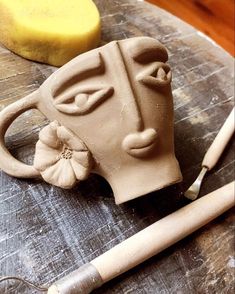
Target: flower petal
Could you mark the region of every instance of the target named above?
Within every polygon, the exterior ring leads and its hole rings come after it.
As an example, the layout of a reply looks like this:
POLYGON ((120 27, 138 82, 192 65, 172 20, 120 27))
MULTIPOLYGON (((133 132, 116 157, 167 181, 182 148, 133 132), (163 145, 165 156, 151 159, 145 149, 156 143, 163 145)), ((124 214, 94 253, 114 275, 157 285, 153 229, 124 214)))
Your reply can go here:
POLYGON ((76 176, 77 180, 82 181, 80 180, 85 180, 89 175, 90 169, 87 168, 78 163, 77 161, 72 158, 70 159, 71 163, 71 164, 73 168, 73 170, 76 176))
POLYGON ((72 188, 76 182, 76 179, 75 174, 71 165, 70 160, 64 159, 62 158, 56 163, 52 166, 48 168, 44 171, 41 174, 44 180, 49 183, 56 186, 67 189, 72 188))
POLYGON ((61 126, 57 128, 57 133, 59 140, 63 142, 65 144, 71 149, 76 151, 80 151, 87 150, 87 148, 83 142, 73 133, 69 130, 63 126, 61 126))
POLYGON ((34 161, 34 166, 37 170, 42 171, 54 164, 60 159, 60 153, 61 151, 48 146, 40 141, 39 140, 36 144, 36 147, 34 161))
POLYGON ((56 121, 54 121, 52 122, 41 130, 39 133, 39 139, 45 144, 53 148, 57 148, 61 145, 60 144, 57 134, 57 128, 59 127, 59 123, 56 121))
POLYGON ((84 167, 89 168, 90 170, 92 163, 91 156, 89 151, 73 151, 73 155, 72 157, 76 162, 84 167))

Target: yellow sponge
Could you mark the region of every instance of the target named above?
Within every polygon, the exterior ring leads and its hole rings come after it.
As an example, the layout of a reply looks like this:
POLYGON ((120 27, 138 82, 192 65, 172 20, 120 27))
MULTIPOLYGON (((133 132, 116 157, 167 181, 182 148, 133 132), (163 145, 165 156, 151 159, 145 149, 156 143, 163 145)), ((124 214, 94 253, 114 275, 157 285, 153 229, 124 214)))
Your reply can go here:
POLYGON ((94 48, 99 44, 100 38, 100 18, 99 13, 93 1, 89 0, 0 0, 0 42, 9 49, 22 56, 29 59, 57 66, 60 66, 67 62, 78 54, 94 48))

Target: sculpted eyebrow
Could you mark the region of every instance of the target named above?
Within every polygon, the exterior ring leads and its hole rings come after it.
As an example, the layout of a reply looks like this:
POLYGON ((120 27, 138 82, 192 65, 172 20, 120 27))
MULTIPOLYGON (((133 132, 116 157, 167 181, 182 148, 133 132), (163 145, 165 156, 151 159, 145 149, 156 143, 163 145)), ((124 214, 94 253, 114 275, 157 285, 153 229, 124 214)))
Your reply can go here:
POLYGON ((154 40, 149 38, 146 38, 142 39, 137 39, 128 46, 128 51, 129 51, 132 58, 139 63, 143 63, 143 64, 152 62, 157 61, 163 62, 165 63, 168 59, 168 54, 165 48, 161 43, 156 40, 154 40))
POLYGON ((167 52, 163 46, 156 46, 154 47, 146 48, 142 48, 138 51, 140 52, 135 52, 135 54, 133 54, 133 59, 138 62, 141 63, 148 63, 154 61, 158 61, 165 62, 168 60, 168 56, 167 52))
POLYGON ((69 64, 63 68, 60 69, 58 73, 55 73, 54 84, 52 90, 52 97, 56 97, 71 86, 75 84, 77 82, 85 79, 88 77, 103 73, 105 68, 104 69, 104 64, 103 59, 101 55, 102 54, 98 52, 95 54, 85 56, 85 58, 81 59, 78 56, 78 60, 72 65, 69 64))

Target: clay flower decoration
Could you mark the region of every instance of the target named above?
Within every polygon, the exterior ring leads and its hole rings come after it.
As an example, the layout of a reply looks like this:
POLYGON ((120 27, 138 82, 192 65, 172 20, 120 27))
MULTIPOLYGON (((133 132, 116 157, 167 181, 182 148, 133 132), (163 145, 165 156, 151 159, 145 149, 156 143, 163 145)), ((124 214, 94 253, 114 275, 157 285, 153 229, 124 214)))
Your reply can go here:
POLYGON ((77 181, 85 180, 88 176, 90 172, 92 164, 91 163, 91 155, 84 143, 76 136, 64 126, 60 126, 58 122, 54 121, 42 129, 39 134, 39 140, 36 145, 36 149, 34 161, 34 167, 40 172, 43 179, 50 184, 63 188, 70 188, 74 186, 77 181))

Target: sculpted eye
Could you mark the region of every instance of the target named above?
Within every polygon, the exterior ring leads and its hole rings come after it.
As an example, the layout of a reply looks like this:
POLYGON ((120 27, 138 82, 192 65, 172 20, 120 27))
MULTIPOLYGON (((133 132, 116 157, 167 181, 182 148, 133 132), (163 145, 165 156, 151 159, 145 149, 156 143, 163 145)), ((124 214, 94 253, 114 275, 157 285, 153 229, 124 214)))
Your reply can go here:
POLYGON ((137 80, 149 86, 156 87, 163 87, 169 84, 170 84, 172 78, 172 74, 169 66, 164 63, 158 62, 159 63, 155 63, 145 70, 139 74, 138 73, 137 80))
POLYGON ((71 89, 71 90, 58 97, 54 100, 54 105, 56 109, 63 113, 80 115, 89 113, 94 109, 101 103, 112 95, 114 91, 113 87, 107 86, 94 86, 87 88, 83 87, 71 89))

